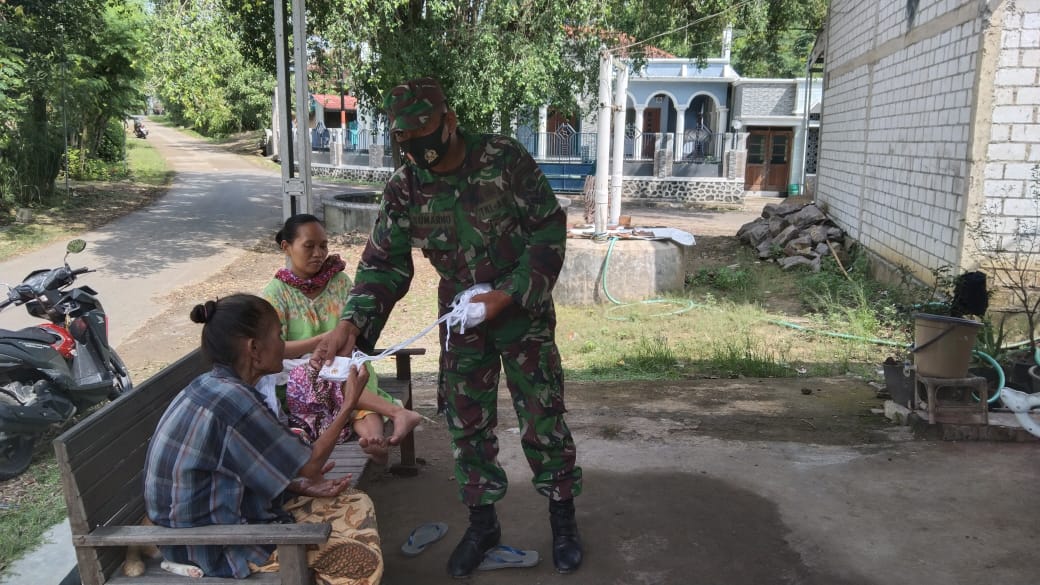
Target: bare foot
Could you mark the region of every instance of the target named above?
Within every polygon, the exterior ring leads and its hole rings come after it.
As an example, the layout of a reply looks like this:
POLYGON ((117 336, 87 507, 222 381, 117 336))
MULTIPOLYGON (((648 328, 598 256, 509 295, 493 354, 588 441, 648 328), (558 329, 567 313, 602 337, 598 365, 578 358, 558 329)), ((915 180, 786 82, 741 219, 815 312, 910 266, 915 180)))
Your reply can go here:
POLYGON ((359 437, 358 444, 374 463, 378 465, 387 465, 389 458, 389 447, 383 437, 359 437))
POLYGON ((422 421, 422 417, 417 413, 411 410, 401 408, 397 413, 391 416, 393 423, 393 434, 389 439, 389 444, 394 445, 400 444, 401 440, 415 429, 422 421))

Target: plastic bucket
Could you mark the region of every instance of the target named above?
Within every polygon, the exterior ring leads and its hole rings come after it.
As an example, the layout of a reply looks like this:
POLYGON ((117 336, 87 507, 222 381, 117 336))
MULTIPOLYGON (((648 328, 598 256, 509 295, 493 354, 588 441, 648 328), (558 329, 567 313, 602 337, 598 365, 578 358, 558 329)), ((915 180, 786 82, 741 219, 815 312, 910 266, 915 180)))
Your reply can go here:
POLYGON ((967 376, 971 354, 981 323, 961 318, 918 313, 913 315, 915 328, 914 361, 918 374, 927 377, 950 378, 962 378, 967 376))

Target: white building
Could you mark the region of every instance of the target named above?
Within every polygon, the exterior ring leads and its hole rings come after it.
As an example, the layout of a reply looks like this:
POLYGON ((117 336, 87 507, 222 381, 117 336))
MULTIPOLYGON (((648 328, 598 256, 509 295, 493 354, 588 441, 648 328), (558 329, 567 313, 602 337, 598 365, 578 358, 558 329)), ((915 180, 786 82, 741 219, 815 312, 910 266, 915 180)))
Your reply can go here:
POLYGON ((985 216, 999 218, 995 228, 1006 239, 1029 234, 1020 233, 1023 218, 1037 217, 1032 171, 1040 161, 1040 0, 879 0, 875 2, 831 0, 827 23, 812 61, 823 58, 824 86, 816 199, 845 231, 891 266, 907 266, 919 279, 930 281, 930 270, 949 265, 957 273, 975 267, 973 242, 965 228, 985 216))

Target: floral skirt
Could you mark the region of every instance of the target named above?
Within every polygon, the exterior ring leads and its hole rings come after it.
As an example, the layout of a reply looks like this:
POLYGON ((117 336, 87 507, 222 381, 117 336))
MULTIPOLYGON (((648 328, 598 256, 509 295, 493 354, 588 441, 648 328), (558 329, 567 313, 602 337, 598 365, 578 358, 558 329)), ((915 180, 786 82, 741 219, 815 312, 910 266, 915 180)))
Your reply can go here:
MULTIPOLYGON (((296 523, 329 523, 333 529, 327 542, 307 552, 307 565, 315 571, 318 585, 378 585, 383 574, 384 566, 373 503, 365 493, 355 489, 349 489, 339 496, 315 498, 306 496, 299 496, 290 501, 284 508, 295 517, 296 523)), ((251 565, 252 572, 277 572, 279 568, 276 551, 269 562, 262 566, 251 565)))

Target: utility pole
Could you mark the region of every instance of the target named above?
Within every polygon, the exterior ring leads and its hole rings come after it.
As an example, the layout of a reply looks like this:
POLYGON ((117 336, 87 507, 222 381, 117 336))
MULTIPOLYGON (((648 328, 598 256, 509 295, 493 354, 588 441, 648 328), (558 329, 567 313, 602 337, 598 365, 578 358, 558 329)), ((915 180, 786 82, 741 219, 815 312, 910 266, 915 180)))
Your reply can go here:
POLYGON ((275 48, 278 78, 277 105, 282 117, 278 124, 285 124, 279 138, 279 145, 282 174, 283 208, 283 219, 299 213, 311 213, 311 193, 310 140, 308 118, 307 64, 306 43, 305 0, 274 0, 275 48), (292 32, 296 89, 296 116, 297 126, 295 143, 298 147, 298 152, 294 147, 289 77, 287 25, 288 21, 287 4, 292 1, 292 32), (298 154, 298 171, 295 163, 298 154))

